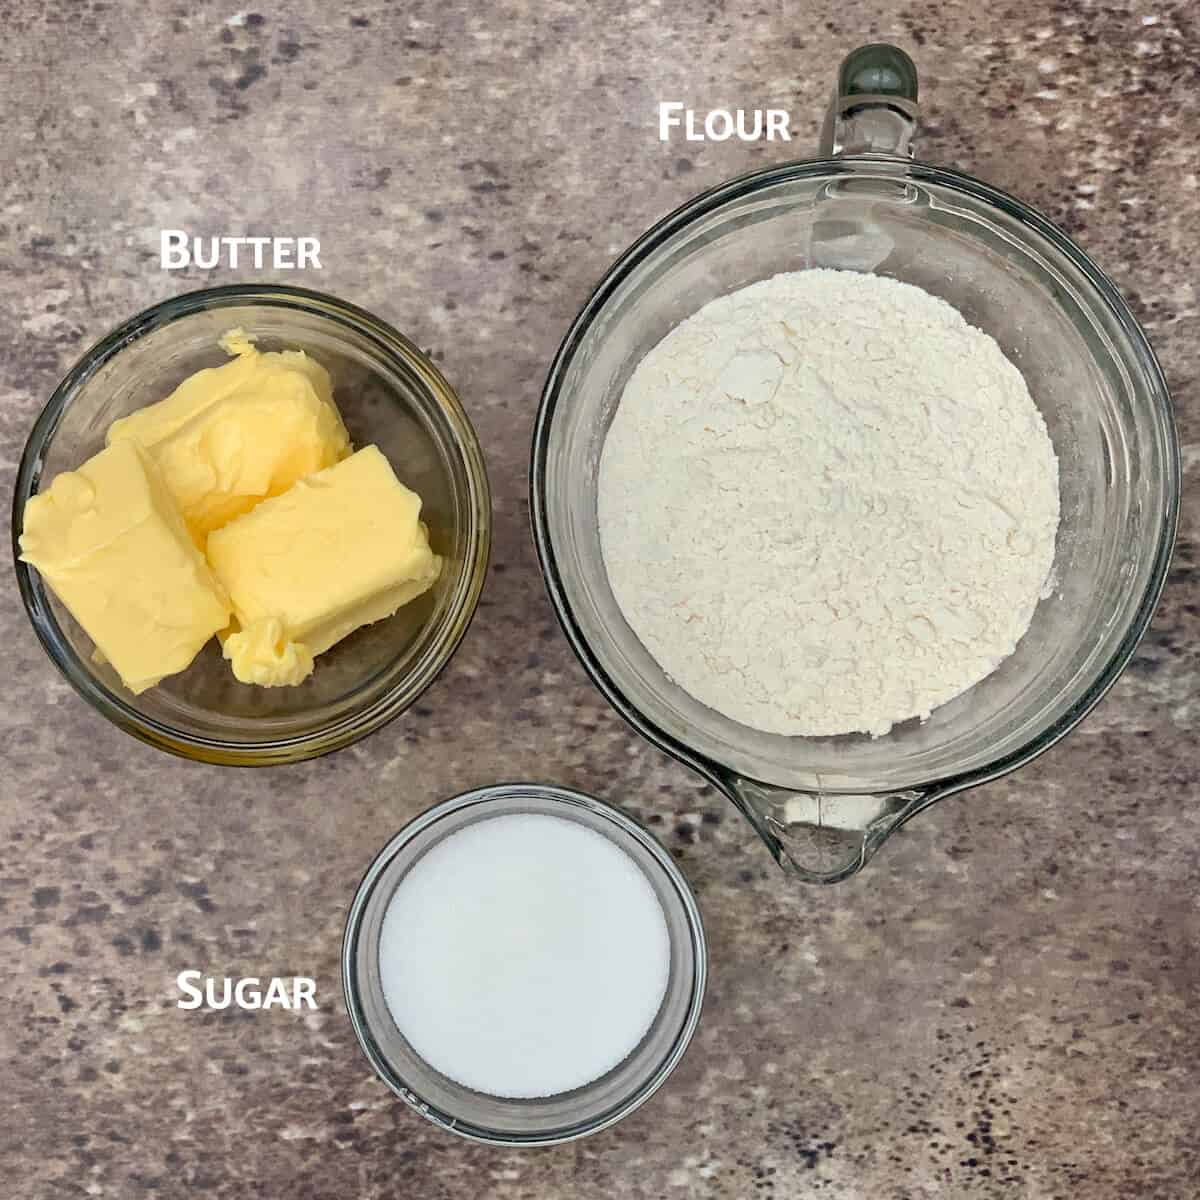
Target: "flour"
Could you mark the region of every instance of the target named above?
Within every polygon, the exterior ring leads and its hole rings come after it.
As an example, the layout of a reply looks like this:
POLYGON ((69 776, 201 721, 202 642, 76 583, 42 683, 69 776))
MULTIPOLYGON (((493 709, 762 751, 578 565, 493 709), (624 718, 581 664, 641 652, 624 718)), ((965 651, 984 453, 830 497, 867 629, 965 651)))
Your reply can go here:
POLYGON ((776 276, 710 302, 670 333, 644 357, 627 384, 603 448, 598 499, 602 551, 614 596, 631 628, 669 676, 699 701, 752 728, 785 735, 885 734, 894 723, 928 714, 991 673, 1023 637, 1050 574, 1059 515, 1058 464, 1046 428, 1021 376, 991 337, 972 327, 947 303, 913 286, 870 274, 816 269, 776 276))

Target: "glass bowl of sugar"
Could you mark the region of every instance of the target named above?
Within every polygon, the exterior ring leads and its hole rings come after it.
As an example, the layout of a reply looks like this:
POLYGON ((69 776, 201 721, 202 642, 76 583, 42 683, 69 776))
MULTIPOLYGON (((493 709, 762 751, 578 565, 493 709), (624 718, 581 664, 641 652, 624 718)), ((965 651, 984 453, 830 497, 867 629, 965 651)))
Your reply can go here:
POLYGON ((343 948, 343 980, 349 1013, 361 1046, 382 1080, 414 1109, 442 1128, 472 1140, 508 1146, 564 1143, 612 1126, 650 1098, 679 1062, 699 1021, 706 976, 706 941, 697 904, 679 870, 657 841, 629 817, 593 798, 567 789, 517 783, 481 789, 440 803, 401 831, 370 865, 351 906, 343 948))

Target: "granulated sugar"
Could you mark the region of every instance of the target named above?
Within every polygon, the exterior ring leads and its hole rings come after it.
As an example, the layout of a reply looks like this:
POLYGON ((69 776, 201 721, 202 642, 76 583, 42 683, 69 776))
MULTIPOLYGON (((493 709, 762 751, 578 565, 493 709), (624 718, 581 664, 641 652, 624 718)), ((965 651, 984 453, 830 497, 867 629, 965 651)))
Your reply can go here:
POLYGON ((510 814, 482 820, 450 835, 427 852, 402 879, 386 910, 379 945, 381 980, 386 1003, 401 1033, 430 1066, 469 1088, 496 1096, 522 1098, 549 1096, 580 1087, 617 1066, 635 1049, 657 1015, 668 983, 670 946, 666 919, 651 885, 631 857, 604 836, 572 820, 539 814, 510 814))
POLYGON ((749 727, 782 735, 885 734, 894 723, 929 713, 991 673, 1027 630, 1052 566, 1059 511, 1057 460, 1043 420, 1020 374, 991 337, 968 325, 952 306, 916 287, 867 273, 813 270, 779 275, 715 300, 677 327, 646 355, 628 382, 603 448, 598 498, 602 550, 611 587, 630 626, 671 679, 702 702, 749 727))

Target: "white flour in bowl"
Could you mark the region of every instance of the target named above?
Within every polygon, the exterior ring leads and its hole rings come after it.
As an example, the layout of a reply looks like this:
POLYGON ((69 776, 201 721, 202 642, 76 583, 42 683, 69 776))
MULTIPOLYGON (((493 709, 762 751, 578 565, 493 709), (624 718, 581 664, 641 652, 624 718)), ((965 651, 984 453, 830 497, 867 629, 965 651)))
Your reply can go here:
POLYGON ((954 307, 916 287, 871 274, 817 269, 779 275, 712 301, 669 333, 641 361, 627 384, 602 451, 598 501, 601 544, 609 582, 631 628, 669 676, 694 697, 728 717, 759 730, 786 735, 885 734, 895 722, 927 715, 986 676, 1016 648, 1048 583, 1059 516, 1058 463, 1044 424, 1021 375, 990 336, 967 324, 954 307))

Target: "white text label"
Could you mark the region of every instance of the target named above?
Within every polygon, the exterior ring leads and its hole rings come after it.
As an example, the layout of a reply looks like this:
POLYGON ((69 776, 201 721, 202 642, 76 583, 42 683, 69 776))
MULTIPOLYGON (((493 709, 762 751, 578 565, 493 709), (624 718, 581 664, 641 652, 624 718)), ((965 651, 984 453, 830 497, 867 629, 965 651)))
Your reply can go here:
POLYGON ((304 1009, 317 1009, 314 980, 307 977, 273 977, 264 981, 256 977, 233 978, 227 977, 203 977, 199 970, 186 970, 177 975, 176 983, 183 996, 177 1002, 177 1007, 187 1010, 200 1009, 221 1010, 234 1006, 247 1010, 268 1009, 275 1007, 291 1010, 304 1009))
POLYGON ((762 140, 773 141, 790 141, 789 114, 783 109, 726 110, 718 109, 702 114, 687 108, 680 102, 661 102, 658 106, 659 140, 665 142, 672 140, 674 130, 681 130, 684 140, 692 142, 714 141, 719 142, 734 138, 746 142, 762 140))
POLYGON ((160 265, 163 270, 181 270, 193 265, 203 269, 212 269, 220 265, 237 268, 288 270, 321 269, 319 238, 313 237, 190 236, 185 230, 162 229, 160 246, 160 265))

